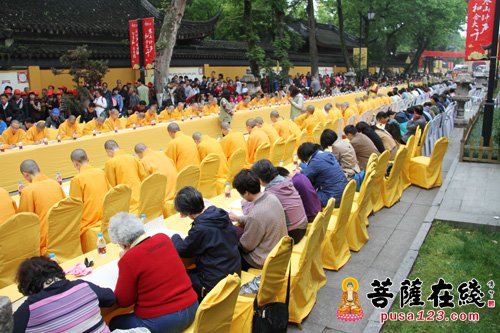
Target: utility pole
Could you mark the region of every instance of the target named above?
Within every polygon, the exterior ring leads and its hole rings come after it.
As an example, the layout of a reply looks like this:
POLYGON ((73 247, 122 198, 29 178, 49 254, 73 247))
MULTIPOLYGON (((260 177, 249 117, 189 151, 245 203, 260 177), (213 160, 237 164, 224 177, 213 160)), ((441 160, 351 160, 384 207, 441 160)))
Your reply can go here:
POLYGON ((496 72, 498 55, 498 42, 500 10, 500 1, 496 0, 495 10, 494 15, 494 22, 493 31, 492 42, 489 54, 490 64, 487 97, 484 108, 482 132, 483 142, 483 146, 487 147, 489 146, 492 132, 493 117, 494 107, 494 92, 496 76, 496 72))

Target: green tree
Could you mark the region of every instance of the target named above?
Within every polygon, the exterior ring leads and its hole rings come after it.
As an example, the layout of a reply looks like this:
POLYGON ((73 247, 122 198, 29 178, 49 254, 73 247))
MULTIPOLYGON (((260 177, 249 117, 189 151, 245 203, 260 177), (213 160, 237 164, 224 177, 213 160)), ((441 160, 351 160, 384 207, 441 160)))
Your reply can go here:
POLYGON ((308 18, 308 32, 309 52, 311 60, 311 75, 316 75, 319 71, 319 58, 317 45, 316 40, 316 22, 314 6, 314 0, 307 0, 307 9, 306 7, 308 18))

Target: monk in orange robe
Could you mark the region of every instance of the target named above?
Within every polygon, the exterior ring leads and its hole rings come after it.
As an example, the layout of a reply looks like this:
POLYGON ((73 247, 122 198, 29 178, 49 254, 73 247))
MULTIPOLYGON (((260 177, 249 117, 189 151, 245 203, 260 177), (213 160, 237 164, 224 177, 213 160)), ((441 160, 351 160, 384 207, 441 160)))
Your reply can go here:
POLYGON ((200 162, 196 145, 191 138, 180 131, 180 128, 177 123, 174 122, 169 124, 167 128, 169 135, 172 139, 168 144, 166 154, 175 164, 178 172, 184 168, 189 165, 199 166, 200 162))
POLYGON ((257 124, 257 127, 264 131, 268 137, 271 144, 273 144, 280 137, 277 131, 270 125, 264 122, 263 118, 259 117, 256 117, 255 120, 257 124))
POLYGON ((272 127, 275 129, 279 136, 285 140, 292 134, 290 128, 290 122, 281 118, 279 112, 275 110, 270 113, 270 118, 272 123, 272 127))
POLYGON ((192 137, 197 146, 199 155, 199 160, 201 161, 208 155, 212 153, 216 155, 220 158, 220 163, 217 178, 222 179, 226 179, 229 173, 229 169, 226 157, 223 150, 221 146, 217 140, 209 136, 203 134, 199 132, 195 132, 192 137))
POLYGON ((93 119, 85 124, 82 135, 84 136, 93 135, 95 130, 95 134, 99 134, 110 131, 109 127, 105 125, 106 119, 103 117, 99 117, 93 119))
POLYGON ((20 169, 23 176, 30 183, 27 187, 19 186, 20 193, 19 212, 31 212, 37 214, 40 220, 40 254, 45 256, 47 248, 48 228, 47 215, 50 208, 61 200, 65 198, 65 194, 62 188, 55 179, 50 179, 40 172, 39 167, 35 161, 31 160, 26 160, 21 163, 20 169))
POLYGON ((165 196, 165 201, 173 200, 176 194, 175 189, 176 189, 177 171, 175 166, 171 159, 166 156, 163 152, 158 151, 154 151, 149 148, 143 143, 140 143, 135 146, 135 152, 148 176, 154 173, 162 174, 166 176, 167 180, 165 196))
POLYGON ((81 130, 80 130, 76 121, 76 117, 73 115, 71 115, 59 126, 58 131, 58 136, 60 136, 62 140, 68 140, 81 137, 81 130))
POLYGON ((239 149, 243 149, 246 154, 247 148, 247 143, 243 134, 243 133, 236 131, 232 131, 229 123, 223 122, 221 125, 221 131, 224 136, 219 142, 222 148, 226 158, 229 162, 229 159, 234 152, 239 149))
POLYGON ((109 118, 106 120, 104 125, 108 132, 109 131, 113 131, 118 130, 123 128, 119 118, 119 111, 115 109, 111 109, 109 113, 109 118))
POLYGON ((83 211, 80 229, 80 235, 83 236, 86 231, 94 227, 99 227, 103 212, 103 202, 106 194, 110 188, 105 172, 101 169, 92 167, 89 162, 86 152, 82 149, 76 149, 71 154, 71 159, 74 166, 79 173, 72 178, 70 184, 70 192, 68 196, 82 200, 83 204, 83 211))
POLYGON ((17 206, 15 202, 6 190, 2 188, 0 188, 0 224, 4 222, 17 213, 17 206))
POLYGON ((318 118, 315 115, 315 108, 312 104, 306 107, 306 112, 304 113, 305 117, 304 121, 302 123, 301 130, 306 130, 307 132, 307 141, 309 142, 313 142, 313 131, 315 127, 319 122, 318 118))
POLYGON ((26 135, 25 131, 21 128, 20 129, 21 123, 17 120, 12 120, 10 126, 2 133, 1 138, 2 143, 10 148, 13 148, 18 146, 20 142, 24 143, 25 140, 26 142, 26 135))
POLYGON ((248 110, 250 108, 250 104, 251 100, 249 96, 246 96, 244 100, 241 101, 236 105, 235 110, 237 111, 244 110, 248 110))
POLYGON ((146 125, 145 118, 145 113, 143 112, 136 112, 127 118, 126 128, 141 127, 145 126, 146 125))
POLYGON ((154 125, 158 123, 159 121, 157 113, 157 109, 156 105, 151 105, 150 107, 145 114, 144 122, 143 120, 144 125, 154 125))
POLYGON ((119 184, 123 184, 127 185, 131 188, 132 192, 130 203, 130 212, 135 213, 138 211, 139 205, 141 183, 147 175, 141 163, 132 156, 121 151, 119 146, 116 141, 112 140, 105 141, 105 149, 107 154, 111 159, 106 162, 104 169, 109 184, 113 187, 119 184))
POLYGON ((246 126, 249 133, 247 144, 247 155, 246 166, 249 167, 255 162, 255 154, 257 149, 261 144, 266 143, 270 145, 270 141, 268 135, 261 129, 257 126, 257 122, 253 119, 248 119, 246 122, 246 126))
POLYGON ((31 144, 40 144, 44 142, 44 140, 49 140, 50 136, 50 131, 46 128, 45 121, 41 120, 42 121, 39 121, 26 132, 26 143, 31 144))

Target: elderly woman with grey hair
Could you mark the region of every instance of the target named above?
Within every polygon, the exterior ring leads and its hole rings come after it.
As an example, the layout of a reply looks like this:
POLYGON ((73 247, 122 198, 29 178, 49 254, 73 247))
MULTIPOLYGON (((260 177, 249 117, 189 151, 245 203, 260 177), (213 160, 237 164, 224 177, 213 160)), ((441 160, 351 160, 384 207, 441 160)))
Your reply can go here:
POLYGON ((108 229, 109 236, 112 242, 117 244, 123 249, 118 263, 119 273, 115 291, 118 306, 126 308, 134 305, 134 312, 113 318, 110 323, 110 329, 129 329, 139 327, 147 327, 152 333, 159 332, 181 332, 193 322, 198 305, 197 296, 192 286, 183 264, 176 250, 168 236, 162 233, 149 237, 145 234, 143 223, 136 216, 123 212, 117 214, 111 218, 108 229))

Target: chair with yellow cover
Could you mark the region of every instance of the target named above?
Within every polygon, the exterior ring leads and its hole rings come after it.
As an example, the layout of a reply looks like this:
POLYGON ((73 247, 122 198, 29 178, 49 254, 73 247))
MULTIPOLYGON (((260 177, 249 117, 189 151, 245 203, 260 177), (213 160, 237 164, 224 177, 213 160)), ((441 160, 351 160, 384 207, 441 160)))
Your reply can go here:
POLYGON ((303 238, 305 245, 300 253, 293 251, 291 258, 290 301, 289 306, 289 321, 300 324, 309 314, 316 302, 316 298, 319 287, 313 276, 315 258, 321 258, 320 253, 320 246, 324 237, 323 226, 325 217, 322 213, 318 213, 308 232, 308 236, 303 238))
MULTIPOLYGON (((327 281, 325 271, 324 273, 323 265, 321 257, 321 253, 322 241, 317 243, 313 243, 316 248, 314 251, 314 253, 318 254, 313 257, 313 262, 311 268, 311 273, 317 289, 319 289, 325 285, 327 281)), ((322 217, 321 227, 322 225, 322 232, 321 239, 323 239, 326 233, 328 225, 334 210, 335 202, 335 198, 330 198, 327 203, 327 204, 319 214, 318 212, 317 218, 322 217)), ((307 238, 312 229, 312 223, 308 225, 307 234, 298 244, 294 245, 293 252, 295 254, 301 254, 304 250, 307 238)))
POLYGON ((351 211, 348 224, 347 233, 347 240, 350 250, 356 252, 360 250, 369 239, 367 228, 368 222, 368 217, 370 213, 370 208, 372 185, 375 173, 375 168, 370 169, 372 170, 367 171, 359 193, 358 202, 354 202, 351 211))
POLYGON ((293 157, 296 147, 296 139, 295 135, 291 134, 285 141, 285 145, 284 154, 282 159, 283 159, 285 165, 289 164, 293 162, 293 157))
POLYGON ((442 162, 448 147, 448 140, 445 136, 436 141, 430 157, 423 156, 413 157, 410 162, 409 174, 411 183, 420 187, 428 189, 442 185, 442 162))
POLYGON ((373 187, 371 195, 372 211, 375 213, 381 210, 384 206, 384 202, 381 193, 384 180, 387 169, 388 163, 390 158, 390 154, 388 150, 386 150, 378 156, 378 159, 372 187, 373 187))
POLYGON ((393 166, 390 172, 389 177, 385 178, 382 184, 381 191, 381 195, 383 200, 386 207, 391 207, 401 198, 402 192, 401 180, 402 178, 402 171, 407 152, 407 148, 405 146, 401 145, 398 150, 395 157, 394 161, 393 166))
POLYGON ((219 170, 220 162, 221 164, 220 158, 217 154, 211 153, 206 156, 201 162, 200 167, 200 174, 199 178, 198 189, 202 194, 204 198, 211 198, 217 196, 217 175, 219 170))
POLYGON ((411 153, 411 157, 413 157, 420 156, 417 151, 418 150, 418 146, 421 139, 422 133, 422 131, 420 127, 417 127, 417 128, 415 132, 415 140, 413 145, 413 149, 411 153))
POLYGON ((312 133, 313 143, 320 144, 320 138, 324 127, 322 123, 320 121, 313 129, 312 133))
POLYGON ((427 123, 424 128, 424 129, 421 134, 421 135, 417 141, 416 139, 415 146, 412 157, 422 156, 422 150, 425 145, 426 138, 429 128, 429 123, 427 123))
POLYGON ((68 197, 61 200, 49 209, 47 216, 48 229, 47 240, 47 253, 54 253, 60 262, 66 261, 82 255, 80 235, 80 229, 83 211, 83 202, 76 198, 68 197))
MULTIPOLYGON (((293 240, 290 236, 285 236, 278 242, 265 260, 262 270, 250 269, 249 272, 241 271, 242 285, 248 282, 258 275, 261 275, 259 290, 257 294, 257 302, 259 306, 274 302, 284 302, 286 294, 287 273, 292 252, 293 240)), ((240 295, 237 301, 230 332, 234 333, 251 332, 252 328, 253 309, 254 297, 248 296, 240 295)))
POLYGON ((231 183, 232 183, 233 180, 236 174, 244 167, 246 159, 246 153, 244 149, 240 148, 233 152, 233 153, 230 157, 228 162, 229 166, 229 173, 227 181, 231 183))
POLYGON ((348 261, 351 255, 347 241, 346 236, 349 219, 356 187, 356 182, 352 179, 347 185, 343 193, 338 216, 332 215, 329 221, 326 233, 321 248, 321 255, 323 262, 323 268, 331 270, 338 270, 348 261))
MULTIPOLYGON (((197 166, 191 165, 187 166, 178 172, 176 183, 176 193, 181 189, 186 186, 190 186, 198 188, 200 175, 200 168, 197 166)), ((169 200, 165 202, 164 214, 164 218, 175 214, 176 213, 174 205, 174 200, 169 200)))
POLYGON ((413 148, 414 150, 415 137, 416 136, 412 135, 408 138, 406 145, 407 149, 407 153, 405 159, 402 172, 402 178, 401 182, 402 190, 404 190, 410 186, 411 184, 409 173, 410 163, 412 156, 413 148))
POLYGON ((301 134, 297 139, 297 144, 296 148, 297 150, 299 146, 300 148, 300 145, 306 142, 307 142, 307 132, 306 130, 302 130, 301 134))
POLYGON ((255 162, 263 159, 269 159, 270 155, 270 148, 271 148, 270 144, 267 143, 263 143, 257 147, 255 154, 255 158, 254 160, 255 162))
POLYGON ((285 150, 285 143, 284 139, 280 137, 273 143, 270 152, 270 158, 269 158, 271 162, 274 166, 278 166, 283 159, 284 154, 285 150))
POLYGON ((207 294, 198 307, 194 321, 184 332, 208 333, 217 332, 226 333, 230 331, 232 320, 237 299, 238 299, 241 281, 238 275, 235 272, 233 275, 229 275, 223 279, 207 294))
POLYGON ((19 265, 25 259, 40 255, 40 222, 38 216, 33 213, 18 213, 8 219, 0 225, 0 288, 5 287, 15 282, 15 276, 19 265))
POLYGON ((123 184, 119 184, 108 191, 103 200, 103 215, 99 225, 88 230, 81 236, 82 251, 85 253, 96 249, 98 233, 102 233, 107 243, 110 242, 108 234, 108 226, 110 218, 120 212, 129 212, 131 193, 131 188, 127 185, 123 184))
POLYGON ((157 173, 153 173, 142 181, 140 190, 139 209, 137 214, 140 218, 144 213, 146 215, 145 222, 147 222, 163 215, 163 208, 165 199, 165 195, 167 182, 167 178, 165 175, 157 173))

